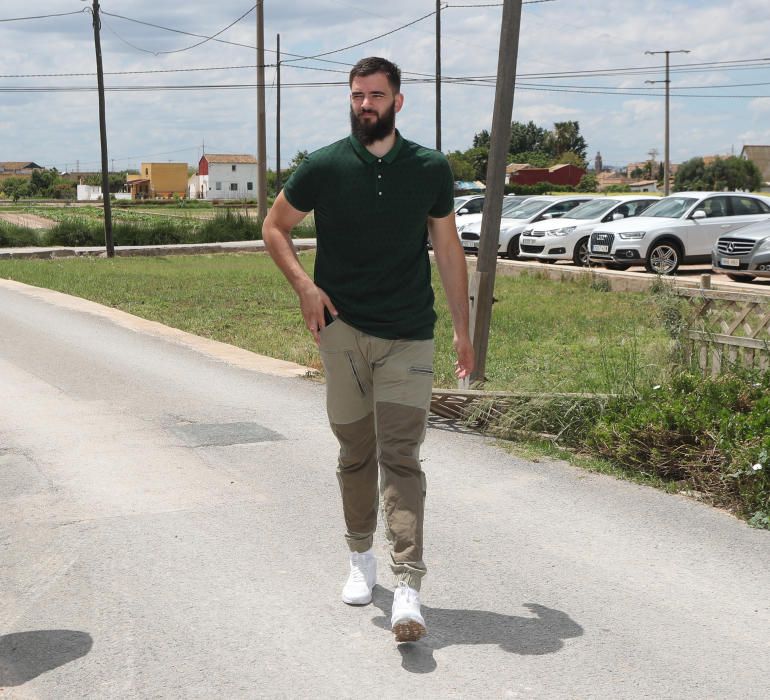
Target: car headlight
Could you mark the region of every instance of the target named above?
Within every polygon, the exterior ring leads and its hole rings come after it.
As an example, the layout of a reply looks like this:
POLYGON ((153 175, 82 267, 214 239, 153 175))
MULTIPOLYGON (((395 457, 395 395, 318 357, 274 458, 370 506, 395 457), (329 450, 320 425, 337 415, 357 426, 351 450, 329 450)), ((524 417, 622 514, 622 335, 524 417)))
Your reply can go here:
POLYGON ((556 236, 564 236, 574 231, 578 227, 574 225, 550 231, 549 233, 556 236))
POLYGON ((759 247, 757 252, 766 252, 770 251, 770 237, 768 237, 763 240, 759 247))
POLYGON ((462 224, 457 226, 457 232, 460 233, 464 231, 467 228, 468 224, 462 224))
POLYGON ((646 231, 637 231, 633 232, 621 232, 617 234, 621 239, 628 240, 641 240, 646 235, 646 231))

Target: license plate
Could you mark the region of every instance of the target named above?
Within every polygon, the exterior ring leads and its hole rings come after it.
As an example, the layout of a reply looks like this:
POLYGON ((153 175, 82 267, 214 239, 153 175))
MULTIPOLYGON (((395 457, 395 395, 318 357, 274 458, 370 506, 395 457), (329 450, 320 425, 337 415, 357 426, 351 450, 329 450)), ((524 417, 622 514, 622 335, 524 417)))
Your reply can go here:
POLYGON ((720 258, 720 265, 724 267, 740 267, 740 260, 735 258, 720 258))
POLYGON ((521 238, 521 243, 525 245, 532 245, 536 243, 535 239, 531 238, 521 238))
POLYGON ((478 246, 478 242, 474 241, 468 241, 464 240, 462 243, 464 248, 469 248, 476 249, 478 246))
POLYGON ((592 247, 592 252, 606 253, 609 252, 609 246, 607 245, 603 245, 597 244, 592 247))

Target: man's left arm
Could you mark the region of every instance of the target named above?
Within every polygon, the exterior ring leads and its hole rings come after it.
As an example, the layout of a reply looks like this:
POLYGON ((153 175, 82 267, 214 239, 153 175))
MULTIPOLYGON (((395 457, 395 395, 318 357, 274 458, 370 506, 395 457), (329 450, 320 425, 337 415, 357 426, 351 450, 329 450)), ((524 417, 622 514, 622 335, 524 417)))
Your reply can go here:
POLYGON ((448 216, 438 218, 428 217, 428 231, 430 236, 436 262, 445 292, 454 327, 454 346, 457 357, 455 373, 459 379, 470 375, 474 367, 474 352, 470 337, 469 328, 468 280, 465 255, 457 234, 454 211, 450 211, 448 216))

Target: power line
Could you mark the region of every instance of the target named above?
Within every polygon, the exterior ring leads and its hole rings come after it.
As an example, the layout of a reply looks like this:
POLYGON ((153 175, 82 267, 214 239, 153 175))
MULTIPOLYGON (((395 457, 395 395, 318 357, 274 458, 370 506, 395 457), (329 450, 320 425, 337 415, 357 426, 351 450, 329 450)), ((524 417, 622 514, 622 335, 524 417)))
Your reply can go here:
MULTIPOLYGON (((122 37, 109 27, 108 28, 116 37, 132 48, 139 51, 152 54, 158 56, 184 52, 205 44, 209 41, 214 40, 219 36, 249 15, 256 7, 256 4, 235 20, 222 29, 211 36, 204 37, 202 41, 196 43, 184 48, 172 50, 154 51, 145 49, 137 46, 131 43, 122 37)), ((111 14, 105 12, 102 14, 111 14)))
POLYGON ((44 15, 23 17, 0 19, 0 23, 16 22, 21 21, 33 20, 67 16, 79 14, 82 14, 88 11, 88 7, 81 10, 63 13, 49 14, 44 15))

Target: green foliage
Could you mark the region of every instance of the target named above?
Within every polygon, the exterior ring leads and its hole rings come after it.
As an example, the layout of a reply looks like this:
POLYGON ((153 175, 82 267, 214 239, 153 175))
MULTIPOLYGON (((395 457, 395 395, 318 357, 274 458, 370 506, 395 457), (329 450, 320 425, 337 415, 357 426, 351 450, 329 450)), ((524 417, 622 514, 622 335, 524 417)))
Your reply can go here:
POLYGON ((223 214, 219 214, 213 219, 207 220, 201 227, 197 235, 197 242, 215 242, 245 240, 261 240, 262 236, 261 230, 262 222, 249 216, 244 213, 227 209, 223 214))
POLYGON ((577 187, 577 191, 582 192, 596 192, 598 188, 598 181, 596 175, 587 173, 583 175, 577 187))
MULTIPOLYGON (((530 121, 526 124, 515 121, 511 123, 511 132, 509 148, 509 153, 514 154, 518 153, 531 152, 546 153, 549 149, 549 133, 547 129, 539 127, 530 121)), ((513 161, 516 162, 527 162, 525 161, 513 161)))
POLYGON ((536 167, 549 168, 553 163, 553 159, 549 154, 542 151, 524 151, 510 154, 509 161, 513 163, 525 163, 536 167))
POLYGON ((614 184, 616 185, 611 185, 607 186, 604 190, 605 193, 621 193, 630 192, 631 190, 630 186, 626 185, 620 185, 614 184))
POLYGON ((723 158, 716 158, 713 163, 706 166, 702 158, 693 158, 680 165, 675 176, 675 188, 680 191, 691 190, 704 190, 723 191, 746 190, 755 191, 760 189, 762 182, 762 176, 757 166, 751 161, 734 156, 723 158))
POLYGON ((475 169, 473 163, 467 159, 461 152, 458 151, 448 152, 447 157, 455 180, 464 181, 471 181, 475 180, 475 169))
POLYGON ((36 232, 30 229, 5 222, 0 220, 0 247, 16 247, 35 246, 40 244, 38 236, 36 232))
POLYGON ((27 178, 19 177, 10 177, 2 180, 2 190, 7 197, 11 198, 13 202, 17 202, 22 197, 30 197, 29 181, 27 178))
POLYGON ((553 131, 550 132, 548 143, 548 150, 556 157, 567 152, 574 152, 584 164, 587 147, 587 143, 580 133, 579 122, 575 121, 566 121, 564 122, 555 122, 553 131))

